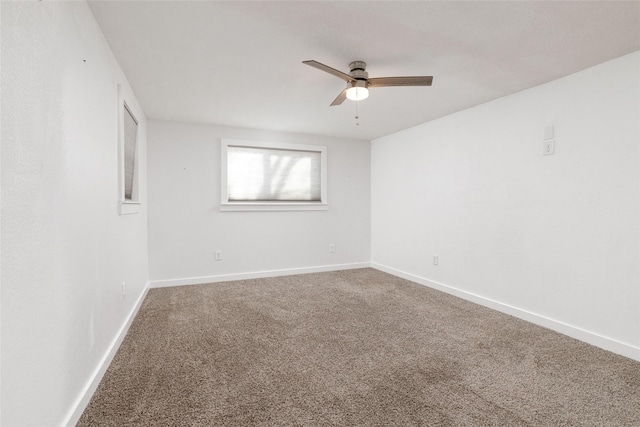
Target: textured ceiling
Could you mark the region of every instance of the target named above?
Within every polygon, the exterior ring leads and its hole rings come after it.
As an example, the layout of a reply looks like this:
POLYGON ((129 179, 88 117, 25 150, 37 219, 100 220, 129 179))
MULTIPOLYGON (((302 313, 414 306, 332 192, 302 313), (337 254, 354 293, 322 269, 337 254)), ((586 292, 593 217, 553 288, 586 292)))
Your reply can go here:
POLYGON ((359 2, 188 1, 90 1, 90 5, 116 57, 125 72, 148 118, 155 119, 205 123, 365 139, 373 139, 533 86, 538 85, 640 49, 640 2, 586 1, 498 1, 359 2), (372 89, 368 99, 360 103, 360 126, 356 126, 354 101, 346 101, 340 106, 328 106, 345 85, 342 80, 300 63, 311 58, 348 73, 351 60, 365 60, 370 77, 413 75, 434 75, 433 87, 372 89))

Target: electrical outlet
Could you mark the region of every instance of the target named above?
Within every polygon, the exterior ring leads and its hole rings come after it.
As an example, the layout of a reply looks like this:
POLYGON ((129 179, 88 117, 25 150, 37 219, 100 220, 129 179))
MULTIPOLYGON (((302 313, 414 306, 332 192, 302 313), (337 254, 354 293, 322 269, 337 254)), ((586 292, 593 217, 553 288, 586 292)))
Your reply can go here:
POLYGON ((439 262, 438 255, 433 253, 432 258, 433 265, 437 266, 439 262))
POLYGON ((219 251, 215 251, 215 260, 217 261, 221 261, 222 259, 222 252, 218 250, 219 251))
POLYGON ((125 290, 125 282, 122 282, 121 288, 122 294, 123 298, 124 297, 126 293, 125 290))
POLYGON ((549 140, 544 140, 543 143, 543 155, 553 155, 555 150, 555 142, 554 138, 549 140))
POLYGON ((329 252, 331 253, 335 253, 336 249, 336 248, 335 244, 329 244, 329 252))

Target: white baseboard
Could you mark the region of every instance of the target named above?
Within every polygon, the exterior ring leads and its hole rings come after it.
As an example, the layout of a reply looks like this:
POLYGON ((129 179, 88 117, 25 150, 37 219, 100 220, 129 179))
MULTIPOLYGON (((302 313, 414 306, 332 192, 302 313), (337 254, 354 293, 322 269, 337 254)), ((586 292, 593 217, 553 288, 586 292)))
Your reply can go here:
POLYGON ((363 268, 367 268, 372 265, 368 262, 356 263, 329 265, 310 267, 296 268, 276 270, 259 271, 246 273, 242 273, 219 275, 160 280, 156 280, 150 281, 150 288, 156 288, 189 285, 230 281, 292 275, 343 270, 363 268))
POLYGON ((371 267, 379 270, 458 297, 530 322, 547 328, 614 353, 636 360, 640 362, 640 347, 638 347, 609 338, 590 331, 525 310, 444 284, 389 267, 372 261, 371 267))
POLYGON ((128 331, 130 326, 138 311, 148 292, 149 286, 148 281, 145 288, 134 305, 122 326, 118 331, 100 362, 82 391, 65 418, 61 426, 66 427, 74 427, 84 411, 97 388, 128 331))

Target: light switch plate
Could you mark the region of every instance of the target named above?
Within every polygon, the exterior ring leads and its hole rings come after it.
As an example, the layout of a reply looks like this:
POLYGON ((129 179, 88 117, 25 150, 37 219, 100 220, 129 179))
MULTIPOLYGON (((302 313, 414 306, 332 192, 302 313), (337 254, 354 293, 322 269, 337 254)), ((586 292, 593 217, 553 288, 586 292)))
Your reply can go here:
POLYGON ((547 140, 554 139, 554 126, 548 126, 544 128, 544 139, 547 140))

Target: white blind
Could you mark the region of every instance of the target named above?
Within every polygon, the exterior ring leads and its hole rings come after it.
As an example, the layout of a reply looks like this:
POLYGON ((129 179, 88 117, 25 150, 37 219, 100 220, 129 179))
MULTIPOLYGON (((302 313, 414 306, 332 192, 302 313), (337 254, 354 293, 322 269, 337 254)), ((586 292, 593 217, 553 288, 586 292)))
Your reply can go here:
POLYGON ((229 201, 321 201, 321 153, 313 151, 304 151, 234 146, 227 146, 227 175, 228 197, 229 201))
POLYGON ((125 191, 125 200, 132 200, 135 162, 137 133, 137 122, 126 106, 125 105, 124 112, 124 169, 125 191))

